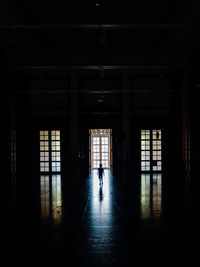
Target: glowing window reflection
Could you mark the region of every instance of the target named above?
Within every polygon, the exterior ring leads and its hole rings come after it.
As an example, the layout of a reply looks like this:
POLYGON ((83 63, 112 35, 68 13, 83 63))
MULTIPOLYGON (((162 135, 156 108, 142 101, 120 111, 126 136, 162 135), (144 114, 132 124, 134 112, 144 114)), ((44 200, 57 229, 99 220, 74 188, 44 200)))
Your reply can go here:
POLYGON ((144 218, 148 218, 150 215, 150 174, 142 174, 141 177, 141 216, 144 218))
POLYGON ((41 175, 40 178, 40 189, 41 205, 41 217, 44 218, 49 218, 50 212, 50 200, 49 181, 49 175, 41 175))
POLYGON ((62 214, 62 203, 61 186, 61 175, 52 175, 52 213, 54 221, 58 223, 60 222, 62 214))
POLYGON ((156 217, 160 217, 160 216, 162 209, 162 176, 163 175, 155 173, 157 174, 149 174, 142 174, 141 177, 141 217, 143 218, 156 217))
POLYGON ((40 178, 40 189, 41 209, 41 217, 44 219, 52 219, 56 223, 60 223, 60 222, 62 218, 62 200, 61 175, 51 175, 53 176, 47 175, 41 175, 40 178))
POLYGON ((160 216, 161 211, 162 207, 161 205, 162 199, 162 178, 161 174, 153 174, 153 202, 152 211, 154 216, 157 217, 155 216, 160 216))

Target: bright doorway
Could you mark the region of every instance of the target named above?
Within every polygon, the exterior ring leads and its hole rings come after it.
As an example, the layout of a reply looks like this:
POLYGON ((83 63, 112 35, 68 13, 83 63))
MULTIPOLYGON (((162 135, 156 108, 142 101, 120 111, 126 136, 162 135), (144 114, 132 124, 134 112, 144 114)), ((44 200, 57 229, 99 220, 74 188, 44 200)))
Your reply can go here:
POLYGON ((90 170, 96 169, 98 168, 100 163, 102 164, 104 169, 112 169, 112 130, 110 129, 90 129, 89 132, 89 149, 90 153, 89 158, 89 162, 90 170))

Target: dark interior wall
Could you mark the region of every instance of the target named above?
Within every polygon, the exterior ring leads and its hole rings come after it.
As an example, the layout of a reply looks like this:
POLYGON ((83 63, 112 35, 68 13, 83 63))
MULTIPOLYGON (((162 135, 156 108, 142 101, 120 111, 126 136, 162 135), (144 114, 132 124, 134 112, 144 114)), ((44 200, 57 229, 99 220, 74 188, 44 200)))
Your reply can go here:
POLYGON ((183 82, 181 74, 176 76, 174 76, 173 80, 173 84, 176 89, 172 94, 171 99, 171 108, 169 120, 168 135, 169 140, 170 144, 169 149, 169 154, 170 156, 168 157, 170 169, 168 170, 172 173, 172 177, 174 175, 178 177, 180 177, 178 174, 183 172, 185 167, 184 165, 183 158, 183 154, 184 150, 183 145, 183 115, 182 117, 183 111, 183 82))
POLYGON ((200 20, 198 13, 198 9, 200 8, 197 8, 199 3, 198 0, 193 0, 191 1, 183 1, 182 17, 182 21, 185 23, 194 24, 199 24, 199 18, 200 20))
POLYGON ((178 171, 182 170, 182 97, 181 80, 177 77, 165 78, 161 77, 149 78, 138 78, 129 76, 128 83, 124 85, 122 82, 123 73, 117 76, 111 76, 101 79, 97 76, 76 76, 78 88, 77 93, 71 86, 71 81, 70 77, 61 79, 48 78, 34 80, 25 85, 26 91, 18 84, 19 92, 17 100, 18 104, 18 169, 21 177, 25 177, 31 168, 32 182, 34 183, 34 176, 39 174, 39 130, 44 129, 60 129, 62 136, 62 170, 67 178, 69 166, 72 166, 81 168, 82 176, 87 177, 89 169, 89 129, 94 128, 108 128, 113 130, 113 172, 118 175, 123 165, 129 168, 132 168, 134 173, 139 173, 140 169, 140 129, 163 129, 163 152, 164 170, 178 171), (130 152, 128 165, 124 160, 126 152, 123 145, 128 142, 130 152), (74 133, 71 128, 75 123, 78 130, 74 146, 70 145, 74 133), (75 111, 72 100, 75 97, 77 104, 75 111), (129 126, 128 131, 124 128, 124 119, 129 126), (76 112, 78 117, 77 122, 73 121, 74 117, 74 112, 76 112), (124 95, 129 98, 127 103, 122 101, 124 95), (30 146, 30 153, 27 158, 27 146, 30 146), (130 109, 125 108, 129 101, 130 109))
POLYGON ((103 112, 115 112, 119 111, 121 105, 120 100, 120 96, 119 92, 121 89, 121 80, 119 76, 111 76, 101 77, 101 72, 100 75, 96 76, 81 77, 80 79, 79 86, 80 90, 79 97, 79 107, 80 111, 103 112))
MULTIPOLYGON (((60 129, 62 142, 62 177, 64 182, 72 181, 76 178, 69 173, 71 169, 76 167, 80 168, 80 179, 85 179, 88 175, 89 169, 88 165, 89 159, 89 129, 94 128, 111 128, 113 131, 113 170, 115 177, 123 177, 121 171, 123 166, 123 144, 126 139, 123 132, 122 99, 123 93, 117 92, 109 95, 108 105, 103 111, 95 106, 91 101, 96 101, 96 93, 94 100, 88 99, 85 93, 80 92, 78 96, 78 144, 74 153, 71 148, 71 134, 70 130, 71 120, 71 100, 72 94, 69 92, 63 92, 62 94, 55 92, 51 94, 48 89, 48 93, 19 93, 13 97, 15 109, 12 114, 10 110, 11 106, 11 100, 9 96, 3 98, 5 102, 3 113, 5 117, 4 126, 6 130, 3 134, 6 141, 3 145, 6 157, 6 163, 5 168, 10 173, 10 138, 11 122, 15 120, 17 133, 17 189, 21 200, 26 199, 25 205, 34 206, 34 202, 39 202, 38 195, 33 192, 38 192, 40 184, 39 175, 39 130, 44 129, 60 129), (72 152, 77 156, 77 162, 73 165, 71 164, 72 152), (82 95, 87 99, 87 105, 83 106, 80 103, 82 95), (63 101, 59 102, 57 96, 62 96, 63 101), (79 150, 84 156, 78 157, 79 150)), ((129 167, 131 169, 129 181, 140 178, 140 130, 146 128, 158 128, 163 130, 163 172, 168 175, 164 181, 176 186, 177 191, 184 180, 182 175, 180 175, 183 169, 182 163, 182 153, 183 149, 182 138, 182 79, 182 75, 178 74, 173 76, 166 87, 164 87, 165 82, 157 85, 146 81, 138 82, 137 87, 131 88, 130 97, 129 96, 131 108, 128 117, 130 124, 130 132, 131 140, 129 144, 131 152, 131 159, 129 167), (147 105, 143 90, 147 87, 150 100, 147 105), (164 88, 164 96, 159 90, 159 88, 164 88), (137 92, 133 91, 139 88, 137 92)), ((198 100, 197 95, 198 91, 199 73, 197 72, 191 76, 191 97, 190 99, 192 132, 191 130, 192 142, 191 148, 192 152, 192 171, 195 178, 197 171, 197 162, 194 156, 197 141, 198 125, 194 119, 195 114, 197 114, 198 100)), ((114 86, 118 85, 120 90, 124 90, 121 83, 121 79, 114 80, 114 86)), ((12 180, 7 179, 8 185, 9 188, 12 180)), ((17 88, 22 88, 19 81, 17 88)), ((89 82, 93 84, 94 80, 89 82)))
POLYGON ((161 23, 168 23, 169 17, 171 22, 173 21, 175 23, 180 21, 180 17, 177 15, 180 14, 181 4, 181 3, 179 0, 173 1, 173 3, 170 1, 163 1, 161 2, 156 0, 156 1, 151 2, 147 0, 143 0, 141 4, 143 7, 141 10, 141 16, 139 20, 145 23, 157 23, 158 21, 161 23), (153 13, 148 11, 151 9, 155 11, 156 9, 157 11, 153 16, 153 13))
MULTIPOLYGON (((8 89, 9 94, 3 97, 2 115, 5 119, 4 124, 6 131, 3 132, 5 141, 3 145, 6 157, 4 158, 5 166, 10 177, 11 151, 11 130, 16 131, 17 153, 17 187, 20 191, 21 185, 37 189, 39 185, 39 179, 35 182, 36 177, 39 177, 39 129, 60 129, 62 137, 62 167, 64 179, 75 179, 70 177, 69 170, 78 166, 81 170, 82 178, 87 177, 89 169, 89 128, 111 128, 113 132, 113 171, 115 175, 119 175, 124 163, 124 143, 127 142, 131 152, 128 166, 136 176, 140 171, 140 130, 150 128, 163 129, 163 169, 169 176, 168 180, 175 182, 182 175, 175 175, 184 171, 183 152, 183 117, 183 81, 184 73, 178 73, 174 75, 148 77, 144 75, 139 77, 128 73, 128 83, 123 83, 124 72, 102 77, 98 75, 77 75, 74 71, 73 76, 77 84, 77 93, 72 84, 71 74, 58 77, 46 76, 27 78, 27 73, 22 74, 8 85, 13 87, 8 89), (77 122, 78 127, 76 145, 72 148, 71 143, 73 135, 71 128, 74 123, 73 118, 74 114, 73 101, 74 96, 77 101, 76 111, 78 118, 77 122), (128 134, 131 140, 127 141, 127 132, 124 132, 124 120, 128 121, 129 127, 128 134), (124 103, 130 104, 130 109, 124 108, 124 103), (125 94, 129 102, 122 101, 125 94)), ((190 110, 192 130, 191 135, 194 141, 195 133, 194 129, 195 123, 193 118, 195 113, 193 104, 197 98, 198 72, 191 76, 191 86, 190 110)), ((13 178, 9 178, 7 186, 10 190, 13 178)), ((196 149, 193 141, 192 152, 196 149)), ((191 166, 195 166, 194 161, 193 157, 191 166)), ((24 197, 24 191, 19 196, 24 197)), ((5 74, 5 79, 9 78, 5 74)), ((27 197, 31 196, 27 192, 27 197)))
MULTIPOLYGON (((11 101, 8 96, 3 95, 1 99, 2 99, 2 102, 0 110, 1 114, 2 122, 2 128, 1 135, 2 139, 1 146, 1 166, 3 171, 2 172, 2 176, 9 177, 12 175, 10 166, 11 158, 10 152, 11 150, 11 132, 12 126, 11 107, 11 101)), ((4 194, 6 190, 10 193, 11 191, 11 186, 12 182, 11 179, 5 179, 1 178, 3 179, 2 183, 4 189, 2 193, 5 198, 4 194)))
POLYGON ((130 85, 132 90, 131 94, 131 106, 132 112, 138 115, 165 115, 169 115, 171 92, 174 89, 171 81, 170 77, 161 77, 157 76, 153 77, 131 77, 130 85))
POLYGON ((189 108, 190 112, 189 121, 190 129, 189 127, 188 144, 189 144, 188 151, 189 164, 190 176, 192 188, 192 197, 194 201, 194 203, 198 203, 198 156, 199 144, 198 146, 199 140, 198 142, 199 136, 199 101, 200 79, 199 70, 195 70, 191 75, 190 82, 190 89, 189 108))

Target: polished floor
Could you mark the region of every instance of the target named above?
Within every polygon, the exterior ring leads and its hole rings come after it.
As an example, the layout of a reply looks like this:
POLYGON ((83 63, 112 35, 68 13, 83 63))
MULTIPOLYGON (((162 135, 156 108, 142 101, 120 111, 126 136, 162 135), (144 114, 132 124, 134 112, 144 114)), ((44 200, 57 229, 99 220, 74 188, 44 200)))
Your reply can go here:
POLYGON ((190 217, 190 205, 187 192, 184 186, 169 193, 165 188, 164 179, 161 174, 142 174, 137 183, 124 184, 117 180, 109 171, 105 171, 104 181, 101 187, 95 170, 90 176, 75 184, 69 184, 59 175, 40 175, 40 192, 38 192, 38 201, 32 201, 31 189, 29 200, 26 196, 20 198, 16 214, 7 225, 3 235, 5 263, 0 266, 13 266, 13 263, 22 266, 121 266, 148 266, 152 264, 156 266, 171 266, 175 264, 182 266, 195 266, 197 248, 194 244, 193 227, 194 219, 190 217))

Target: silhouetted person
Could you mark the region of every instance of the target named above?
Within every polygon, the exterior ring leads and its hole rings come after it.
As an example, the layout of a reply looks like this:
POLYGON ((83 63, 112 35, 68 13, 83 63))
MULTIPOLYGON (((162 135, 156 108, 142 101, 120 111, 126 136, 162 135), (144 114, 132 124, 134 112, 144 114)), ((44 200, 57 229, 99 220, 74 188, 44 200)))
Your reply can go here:
POLYGON ((98 170, 99 181, 100 185, 103 184, 103 180, 104 170, 102 167, 102 164, 100 164, 98 170))

